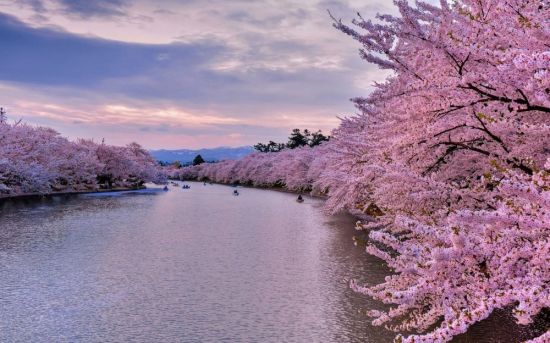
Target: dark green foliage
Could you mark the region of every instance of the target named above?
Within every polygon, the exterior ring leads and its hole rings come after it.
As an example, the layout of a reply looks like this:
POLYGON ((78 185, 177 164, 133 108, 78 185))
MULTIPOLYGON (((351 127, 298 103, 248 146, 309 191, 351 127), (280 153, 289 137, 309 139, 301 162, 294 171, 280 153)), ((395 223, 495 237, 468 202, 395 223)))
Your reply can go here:
POLYGON ((5 109, 0 107, 0 123, 5 123, 7 121, 7 117, 5 109))
POLYGON ((318 145, 325 141, 329 141, 330 137, 331 136, 327 136, 323 135, 321 130, 317 130, 319 131, 313 133, 310 138, 308 144, 313 147, 314 146, 318 145))
POLYGON ((255 149, 261 152, 277 152, 285 148, 285 144, 281 143, 276 143, 270 140, 268 144, 259 143, 255 145, 254 146, 255 149))
POLYGON ((198 155, 194 158, 192 163, 194 166, 199 165, 205 162, 205 161, 200 154, 198 155))
POLYGON ((289 142, 288 140, 287 147, 290 149, 292 149, 303 146, 308 145, 308 136, 310 136, 309 130, 305 129, 303 134, 300 130, 301 129, 293 129, 289 137, 289 142))
POLYGON ((254 148, 260 152, 277 152, 282 150, 286 148, 288 149, 292 149, 304 146, 308 146, 312 147, 321 144, 321 143, 330 139, 330 136, 323 135, 321 129, 313 133, 307 129, 303 130, 303 132, 299 129, 293 129, 289 137, 288 143, 277 143, 270 140, 268 144, 260 143, 254 145, 254 148))

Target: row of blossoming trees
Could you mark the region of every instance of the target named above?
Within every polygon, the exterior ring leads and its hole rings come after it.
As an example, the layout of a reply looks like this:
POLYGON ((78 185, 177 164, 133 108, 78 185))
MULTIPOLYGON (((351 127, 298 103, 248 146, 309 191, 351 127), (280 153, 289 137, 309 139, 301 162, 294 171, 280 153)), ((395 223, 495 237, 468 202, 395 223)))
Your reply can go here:
MULTIPOLYGON (((397 0, 400 16, 379 15, 376 22, 358 17, 351 27, 335 20, 335 27, 360 42, 362 59, 394 73, 368 97, 353 99, 361 114, 344 120, 329 142, 318 147, 250 155, 244 159, 183 169, 183 177, 269 186, 278 185, 297 190, 311 189, 315 192, 328 192, 327 208, 332 211, 347 210, 367 218, 357 227, 370 233, 367 252, 385 260, 395 273, 378 285, 351 284, 353 289, 391 305, 387 311, 370 310, 374 323, 403 333, 396 338, 401 342, 444 342, 461 333, 499 308, 511 309, 520 324, 527 324, 550 307, 550 2, 545 0, 458 0, 450 4, 444 0, 437 7, 420 1, 415 7, 402 0, 397 0)), ((550 335, 547 330, 533 341, 550 342, 550 335)))
POLYGON ((72 142, 61 136, 54 130, 42 127, 35 127, 20 123, 9 124, 3 117, 0 121, 0 197, 24 194, 81 191, 93 191, 103 188, 137 188, 147 181, 162 181, 163 175, 156 163, 149 153, 134 142, 126 147, 118 147, 95 143, 89 140, 80 140, 72 142))
POLYGON ((222 183, 247 185, 261 187, 282 187, 299 192, 312 190, 314 182, 318 180, 326 165, 326 160, 322 157, 327 156, 326 149, 329 145, 323 145, 313 148, 307 146, 294 149, 285 149, 278 152, 256 152, 238 160, 228 160, 215 163, 206 163, 195 166, 186 167, 179 169, 174 169, 169 173, 171 177, 186 180, 208 180, 222 183))

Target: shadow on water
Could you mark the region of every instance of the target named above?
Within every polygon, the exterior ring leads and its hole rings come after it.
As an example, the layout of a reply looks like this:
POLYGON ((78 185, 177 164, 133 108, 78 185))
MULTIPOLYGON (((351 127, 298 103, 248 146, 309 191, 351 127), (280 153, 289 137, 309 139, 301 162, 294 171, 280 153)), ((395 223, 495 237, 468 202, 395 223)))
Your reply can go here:
MULTIPOLYGON (((381 305, 350 290, 346 281, 352 278, 371 284, 381 283, 388 270, 381 260, 367 255, 362 247, 353 246, 355 218, 343 215, 328 217, 321 213, 322 200, 305 197, 305 203, 297 204, 292 194, 245 188, 239 189, 240 197, 233 196, 231 187, 193 183, 190 189, 170 187, 170 191, 152 190, 52 197, 36 200, 3 202, 0 209, 0 341, 73 341, 102 342, 106 341, 259 342, 391 342, 395 334, 382 328, 369 326, 364 310, 381 305)), ((526 335, 500 313, 477 326, 454 342, 516 342, 526 335)))

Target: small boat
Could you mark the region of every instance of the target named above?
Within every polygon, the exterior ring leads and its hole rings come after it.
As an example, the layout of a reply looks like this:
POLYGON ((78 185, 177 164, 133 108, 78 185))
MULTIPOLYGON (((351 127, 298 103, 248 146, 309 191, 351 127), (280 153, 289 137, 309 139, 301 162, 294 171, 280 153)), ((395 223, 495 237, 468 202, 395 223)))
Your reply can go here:
POLYGON ((182 189, 190 189, 190 186, 188 185, 184 185, 183 184, 182 189))
POLYGON ((168 186, 164 186, 163 191, 168 191, 168 189, 169 191, 168 186))
POLYGON ((300 203, 304 202, 304 200, 302 196, 300 194, 296 200, 299 204, 300 203))
POLYGON ((234 196, 238 196, 239 194, 238 190, 234 190, 233 193, 234 196))

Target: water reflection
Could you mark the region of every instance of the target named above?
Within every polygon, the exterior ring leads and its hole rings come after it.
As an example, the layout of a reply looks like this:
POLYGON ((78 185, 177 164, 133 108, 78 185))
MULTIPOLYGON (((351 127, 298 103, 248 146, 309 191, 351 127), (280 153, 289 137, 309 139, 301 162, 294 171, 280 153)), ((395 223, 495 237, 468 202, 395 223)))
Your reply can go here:
MULTIPOLYGON (((232 196, 232 188, 215 185, 192 184, 191 189, 172 188, 169 192, 120 193, 52 198, 42 201, 6 203, 0 209, 0 341, 75 341, 98 342, 112 341, 251 342, 391 342, 394 333, 371 327, 359 311, 376 305, 349 290, 344 280, 354 277, 373 283, 379 283, 388 272, 380 260, 366 256, 363 249, 352 245, 354 219, 347 216, 325 217, 321 211, 321 200, 307 198, 304 204, 295 203, 293 195, 245 188, 239 197, 232 196)), ((485 326, 462 338, 460 342, 476 341, 495 342, 485 326)))

